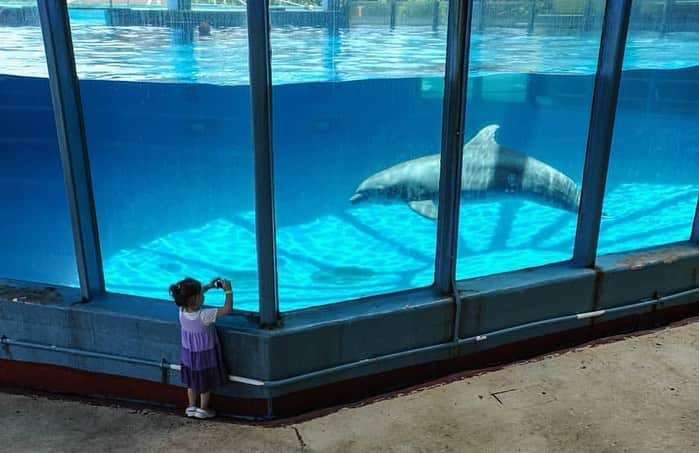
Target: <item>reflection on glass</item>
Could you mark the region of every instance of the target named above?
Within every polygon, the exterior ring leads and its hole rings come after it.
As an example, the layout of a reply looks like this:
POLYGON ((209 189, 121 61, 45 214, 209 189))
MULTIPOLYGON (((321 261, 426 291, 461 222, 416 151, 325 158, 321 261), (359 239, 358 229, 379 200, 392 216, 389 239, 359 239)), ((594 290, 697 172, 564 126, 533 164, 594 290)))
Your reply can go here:
POLYGON ((598 56, 604 2, 527 2, 503 13, 501 3, 476 9, 473 27, 465 129, 467 133, 465 138, 457 265, 457 278, 461 279, 503 272, 568 260, 572 256, 593 86, 598 56))
MULTIPOLYGON (((434 2, 404 2, 392 26, 389 2, 350 2, 344 15, 333 15, 325 27, 273 26, 271 31, 274 122, 275 192, 280 307, 283 311, 430 285, 433 281, 436 222, 415 213, 423 208, 417 203, 409 204, 408 191, 421 190, 420 172, 432 182, 423 195, 433 197, 438 179, 440 136, 446 33, 446 2, 440 2, 436 11, 439 20, 434 24, 434 2), (431 155, 424 164, 413 159, 431 155)), ((277 23, 272 9, 270 22, 277 23)))
MULTIPOLYGON (((602 221, 597 254, 624 251, 689 239, 699 191, 699 133, 695 125, 699 116, 699 33, 668 31, 664 34, 647 30, 640 16, 632 16, 625 54, 604 205, 604 211, 611 217, 602 221), (641 65, 647 69, 633 70, 641 65)), ((685 23, 685 16, 678 24, 671 22, 665 24, 670 30, 685 23)), ((654 23, 662 23, 661 10, 656 10, 654 23)), ((694 5, 695 25, 699 22, 699 5, 694 5)))
POLYGON ((43 44, 38 18, 26 13, 31 2, 14 2, 0 2, 0 219, 0 277, 27 280, 59 285, 78 286, 78 278, 65 190, 61 167, 43 44))
MULTIPOLYGON (((167 286, 187 276, 207 281, 218 275, 232 279, 236 292, 236 308, 250 310, 258 309, 258 292, 254 221, 252 157, 248 69, 247 29, 244 22, 233 26, 216 26, 222 12, 213 3, 203 20, 162 21, 164 10, 151 3, 151 9, 118 8, 113 10, 71 8, 70 13, 74 50, 81 91, 107 289, 111 291, 168 299, 167 286)), ((223 303, 222 297, 207 297, 207 303, 223 303)))

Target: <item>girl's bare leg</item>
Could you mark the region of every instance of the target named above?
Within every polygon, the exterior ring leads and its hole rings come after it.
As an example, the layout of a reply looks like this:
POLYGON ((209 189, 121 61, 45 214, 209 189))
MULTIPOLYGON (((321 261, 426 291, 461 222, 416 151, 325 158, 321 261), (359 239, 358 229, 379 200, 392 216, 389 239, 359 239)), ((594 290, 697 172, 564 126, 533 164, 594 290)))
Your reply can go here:
POLYGON ((194 390, 188 388, 187 390, 188 402, 188 406, 191 407, 196 406, 196 401, 197 395, 194 391, 194 390))
POLYGON ((210 392, 208 392, 200 394, 201 404, 200 408, 204 409, 208 409, 209 407, 210 392))

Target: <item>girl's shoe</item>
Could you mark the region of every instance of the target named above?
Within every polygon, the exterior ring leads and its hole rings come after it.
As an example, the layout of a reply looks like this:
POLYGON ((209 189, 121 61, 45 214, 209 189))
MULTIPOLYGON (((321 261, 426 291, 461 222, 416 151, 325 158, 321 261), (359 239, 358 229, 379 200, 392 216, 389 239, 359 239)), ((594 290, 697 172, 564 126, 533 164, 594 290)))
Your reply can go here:
POLYGON ((199 419, 207 419, 212 418, 216 416, 216 412, 212 409, 208 409, 196 408, 196 410, 193 416, 199 419))
POLYGON ((196 416, 196 412, 198 408, 195 406, 188 406, 185 411, 185 415, 188 417, 194 417, 196 416))

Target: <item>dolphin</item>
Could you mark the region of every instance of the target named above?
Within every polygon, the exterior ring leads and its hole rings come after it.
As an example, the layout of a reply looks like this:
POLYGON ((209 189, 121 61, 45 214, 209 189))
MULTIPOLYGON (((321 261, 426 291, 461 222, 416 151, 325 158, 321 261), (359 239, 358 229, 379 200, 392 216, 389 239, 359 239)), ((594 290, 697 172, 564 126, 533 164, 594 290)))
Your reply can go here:
MULTIPOLYGON (((489 125, 480 130, 477 135, 464 145, 463 154, 461 184, 462 198, 479 198, 495 195, 513 195, 572 212, 577 214, 580 201, 580 190, 572 179, 551 166, 534 158, 499 145, 494 138, 499 125, 489 125)), ((402 162, 370 176, 359 185, 349 201, 354 204, 364 201, 384 202, 397 201, 405 202, 414 211, 424 217, 435 220, 437 216, 437 207, 435 203, 439 193, 440 165, 440 153, 402 162)))

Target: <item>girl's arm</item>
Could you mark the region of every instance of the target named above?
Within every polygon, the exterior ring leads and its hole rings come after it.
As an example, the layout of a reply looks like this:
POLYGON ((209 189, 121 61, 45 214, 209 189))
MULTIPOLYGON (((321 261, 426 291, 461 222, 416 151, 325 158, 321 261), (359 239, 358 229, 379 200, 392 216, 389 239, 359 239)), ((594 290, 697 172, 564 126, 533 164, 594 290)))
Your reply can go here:
POLYGON ((223 288, 225 295, 225 301, 223 307, 217 309, 216 319, 217 319, 228 314, 232 312, 233 297, 231 281, 227 280, 223 280, 223 288))

